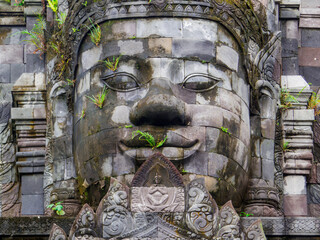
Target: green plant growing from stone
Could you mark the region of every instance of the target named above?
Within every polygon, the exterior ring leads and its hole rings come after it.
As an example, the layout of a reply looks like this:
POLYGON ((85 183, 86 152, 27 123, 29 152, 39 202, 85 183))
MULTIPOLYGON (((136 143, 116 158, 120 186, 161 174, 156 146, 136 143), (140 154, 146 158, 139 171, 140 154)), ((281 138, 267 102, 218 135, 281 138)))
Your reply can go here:
POLYGON ((132 139, 136 137, 137 135, 141 135, 139 136, 139 140, 147 141, 147 142, 152 149, 153 150, 160 147, 164 144, 167 139, 167 136, 165 136, 165 138, 163 140, 159 141, 156 142, 154 137, 149 133, 147 132, 143 132, 139 130, 135 130, 137 131, 132 132, 132 139))
POLYGON ((85 116, 85 109, 82 109, 81 113, 79 114, 79 118, 80 120, 84 118, 85 116))
POLYGON ((16 33, 20 33, 28 36, 29 38, 23 41, 27 42, 35 46, 36 48, 34 52, 32 53, 36 54, 37 52, 41 52, 40 56, 44 53, 46 52, 46 45, 45 40, 44 31, 46 28, 46 24, 44 19, 42 15, 39 15, 37 19, 37 21, 33 28, 30 31, 28 30, 27 29, 16 33))
POLYGON ((224 127, 221 127, 221 130, 224 132, 229 134, 230 135, 232 134, 228 132, 228 128, 224 127))
MULTIPOLYGON (((291 107, 292 105, 292 103, 299 103, 299 102, 294 96, 289 93, 287 89, 282 88, 281 90, 280 97, 280 103, 279 108, 285 110, 291 107)), ((301 93, 300 91, 299 95, 301 93)))
POLYGON ((109 89, 106 89, 106 87, 104 87, 100 94, 99 94, 96 96, 85 96, 89 99, 98 107, 101 109, 103 108, 103 104, 105 100, 107 93, 108 95, 109 89))
POLYGON ((76 81, 75 79, 73 80, 71 80, 67 78, 66 81, 69 86, 74 86, 76 81))
POLYGON ((66 16, 66 13, 62 12, 58 14, 58 18, 56 18, 57 23, 58 21, 59 28, 60 28, 64 25, 66 18, 67 14, 66 16))
POLYGON ((320 103, 320 98, 318 94, 314 92, 313 92, 311 96, 308 101, 308 109, 314 109, 314 115, 316 116, 320 114, 320 110, 317 110, 320 103))
POLYGON ((24 0, 18 1, 19 0, 15 0, 16 4, 15 2, 14 6, 24 6, 24 0))
POLYGON ((119 62, 121 55, 120 53, 120 56, 117 57, 117 59, 114 55, 113 57, 113 61, 110 61, 108 57, 107 60, 101 61, 102 62, 103 62, 108 69, 114 72, 115 71, 117 70, 119 62))
POLYGON ((58 0, 48 0, 48 5, 54 13, 56 13, 58 9, 58 0))
POLYGON ((244 212, 241 212, 240 215, 240 217, 248 217, 253 216, 253 214, 244 212))
POLYGON ((284 152, 288 151, 289 147, 290 147, 289 142, 285 141, 285 143, 284 141, 282 145, 282 149, 284 152))
POLYGON ((72 28, 73 33, 78 32, 76 31, 80 31, 76 28, 72 28))
POLYGON ((89 20, 91 24, 91 26, 85 26, 90 30, 90 34, 89 35, 92 42, 97 46, 98 46, 101 40, 101 29, 99 25, 98 24, 94 24, 90 18, 89 19, 89 20))
POLYGON ((51 209, 56 212, 56 214, 61 216, 64 215, 65 215, 65 213, 63 209, 62 200, 61 202, 53 203, 48 205, 47 208, 51 209))
POLYGON ((86 7, 88 3, 87 1, 86 1, 81 4, 86 7))

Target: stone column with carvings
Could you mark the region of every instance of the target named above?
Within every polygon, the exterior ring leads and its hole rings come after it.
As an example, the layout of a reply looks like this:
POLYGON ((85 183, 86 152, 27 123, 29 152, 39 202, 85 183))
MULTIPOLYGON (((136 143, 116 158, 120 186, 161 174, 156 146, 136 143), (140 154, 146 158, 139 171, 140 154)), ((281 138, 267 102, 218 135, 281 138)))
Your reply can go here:
POLYGON ((11 110, 11 117, 13 121, 15 141, 17 145, 16 160, 16 164, 21 182, 21 200, 22 204, 21 209, 21 214, 23 215, 44 214, 43 199, 43 180, 45 149, 46 121, 46 92, 45 75, 42 73, 24 73, 15 83, 12 90, 13 102, 13 107, 11 110))
POLYGON ((290 95, 294 96, 297 101, 291 103, 288 109, 283 109, 281 112, 281 120, 283 155, 283 163, 282 163, 284 178, 284 199, 284 212, 285 216, 308 216, 307 191, 307 180, 310 175, 312 166, 313 158, 312 149, 313 151, 313 136, 312 127, 314 119, 314 109, 307 109, 308 100, 312 92, 303 77, 299 75, 294 75, 292 76, 282 76, 281 87, 287 91, 290 95))

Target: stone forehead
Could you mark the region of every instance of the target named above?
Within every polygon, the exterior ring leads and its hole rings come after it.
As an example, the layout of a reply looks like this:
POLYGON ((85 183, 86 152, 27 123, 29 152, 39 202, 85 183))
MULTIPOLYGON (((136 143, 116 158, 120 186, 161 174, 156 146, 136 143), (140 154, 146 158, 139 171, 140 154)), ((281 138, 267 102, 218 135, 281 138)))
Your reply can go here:
POLYGON ((67 25, 69 25, 69 37, 73 45, 72 48, 77 52, 83 38, 87 34, 88 30, 84 25, 89 26, 93 23, 101 23, 110 20, 133 18, 166 17, 186 17, 211 20, 219 22, 227 28, 237 40, 246 54, 249 41, 254 41, 261 49, 268 39, 268 28, 266 22, 266 12, 265 8, 260 2, 256 1, 253 3, 249 0, 248 1, 232 0, 191 1, 161 0, 153 0, 149 1, 96 1, 89 5, 83 4, 79 1, 71 5, 67 25), (81 30, 75 32, 71 29, 76 29, 81 30))

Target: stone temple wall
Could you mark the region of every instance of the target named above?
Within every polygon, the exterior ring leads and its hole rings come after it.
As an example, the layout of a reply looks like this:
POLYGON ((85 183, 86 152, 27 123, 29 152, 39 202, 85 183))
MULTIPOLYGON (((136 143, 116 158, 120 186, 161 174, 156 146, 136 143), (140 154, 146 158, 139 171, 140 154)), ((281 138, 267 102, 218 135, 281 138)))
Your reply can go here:
MULTIPOLYGON (((16 1, 0 0, 0 236, 10 237, 23 236, 27 239, 45 239, 49 236, 52 225, 56 223, 68 233, 74 218, 87 198, 86 194, 91 196, 91 202, 97 204, 107 191, 108 179, 97 181, 96 187, 86 191, 87 180, 77 178, 72 142, 73 134, 73 118, 78 120, 82 109, 75 113, 66 103, 70 96, 62 89, 69 83, 55 84, 53 67, 56 63, 56 58, 36 51, 34 47, 26 41, 26 36, 19 32, 26 29, 31 30, 36 22, 39 14, 46 14, 49 30, 54 21, 54 14, 49 7, 45 7, 42 0, 24 0, 24 6, 15 6, 16 1), (61 200, 64 202, 67 217, 59 218, 45 207, 50 204, 61 200), (77 186, 77 181, 81 181, 81 186, 77 186)), ((318 93, 320 85, 319 77, 320 73, 320 0, 251 0, 260 3, 267 9, 267 14, 276 16, 275 22, 270 21, 266 24, 275 31, 281 31, 281 68, 278 83, 299 101, 286 110, 272 116, 266 114, 258 128, 254 124, 255 117, 251 118, 251 128, 259 139, 251 142, 252 146, 251 177, 248 181, 252 184, 246 199, 246 205, 238 209, 255 216, 242 219, 242 225, 247 227, 260 216, 268 239, 316 239, 320 234, 320 160, 320 118, 314 115, 313 110, 307 109, 308 99, 313 91, 318 93), (280 193, 273 199, 274 190, 275 185, 280 193), (284 150, 283 143, 288 143, 288 147, 284 150), (270 207, 278 205, 275 212, 270 207)), ((121 176, 117 179, 127 184, 133 176, 121 176)), ((65 9, 72 1, 59 1, 60 9, 65 9)), ((212 180, 206 182, 206 187, 213 190, 216 183, 212 180)), ((85 128, 86 121, 81 121, 76 127, 81 126, 79 132, 85 128)), ((190 168, 186 164, 182 171, 192 171, 200 166, 190 168)), ((97 131, 92 136, 99 135, 99 130, 87 127, 91 131, 97 131)), ((219 135, 219 125, 212 131, 219 135)), ((83 6, 94 1, 82 1, 83 6)), ((86 88, 85 82, 76 88, 86 88)), ((130 41, 139 36, 132 34, 130 41)), ((230 125, 229 132, 236 131, 230 125)), ((93 47, 91 58, 95 58, 93 47)), ((219 155, 222 162, 225 156, 219 155)), ((194 174, 188 178, 199 177, 194 174)), ((267 106, 268 101, 262 100, 267 106)), ((71 8, 77 8, 75 3, 71 8)), ((89 50, 84 48, 79 52, 89 50)))

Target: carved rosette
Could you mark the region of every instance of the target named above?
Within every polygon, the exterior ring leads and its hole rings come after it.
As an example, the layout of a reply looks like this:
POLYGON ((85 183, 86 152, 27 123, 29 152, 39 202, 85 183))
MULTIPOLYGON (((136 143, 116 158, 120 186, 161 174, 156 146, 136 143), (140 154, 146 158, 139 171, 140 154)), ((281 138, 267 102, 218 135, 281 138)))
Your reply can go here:
POLYGON ((188 227, 196 233, 208 237, 212 237, 217 226, 218 222, 218 208, 215 201, 212 198, 210 194, 206 189, 204 185, 204 179, 197 179, 193 181, 188 185, 188 198, 187 205, 188 203, 188 208, 186 216, 186 220, 188 227))

